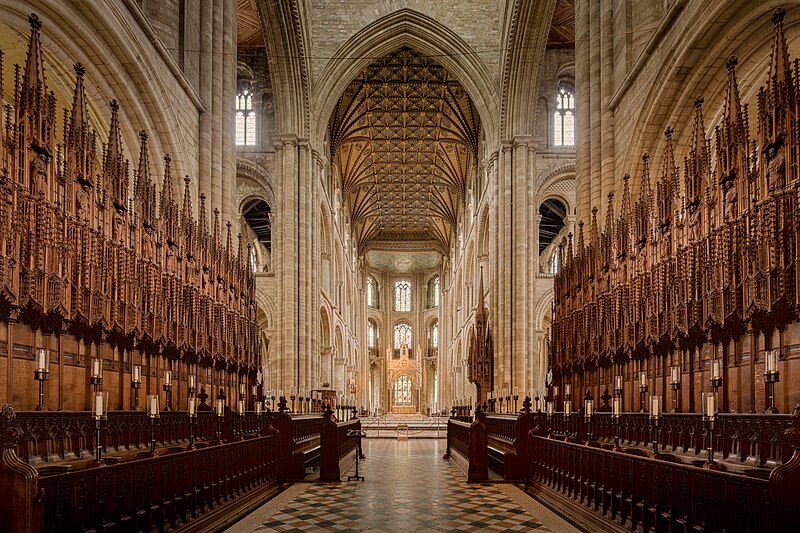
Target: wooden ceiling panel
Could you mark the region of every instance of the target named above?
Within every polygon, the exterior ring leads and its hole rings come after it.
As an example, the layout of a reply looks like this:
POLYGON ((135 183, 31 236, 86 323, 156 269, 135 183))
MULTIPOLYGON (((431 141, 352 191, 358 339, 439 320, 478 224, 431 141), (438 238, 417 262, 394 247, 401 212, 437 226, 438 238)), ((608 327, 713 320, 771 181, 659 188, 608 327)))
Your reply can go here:
POLYGON ((257 9, 255 5, 255 0, 237 0, 237 44, 239 48, 243 48, 264 47, 265 45, 258 15, 257 9))
POLYGON ((547 44, 547 48, 574 48, 575 44, 575 21, 574 0, 556 0, 556 4, 547 44))
POLYGON ((433 241, 440 251, 447 253, 459 206, 463 202, 469 165, 476 157, 480 124, 476 109, 463 87, 441 66, 407 48, 402 48, 367 67, 347 88, 338 103, 330 124, 331 151, 340 168, 345 196, 348 202, 359 245, 363 249, 375 240, 433 241))

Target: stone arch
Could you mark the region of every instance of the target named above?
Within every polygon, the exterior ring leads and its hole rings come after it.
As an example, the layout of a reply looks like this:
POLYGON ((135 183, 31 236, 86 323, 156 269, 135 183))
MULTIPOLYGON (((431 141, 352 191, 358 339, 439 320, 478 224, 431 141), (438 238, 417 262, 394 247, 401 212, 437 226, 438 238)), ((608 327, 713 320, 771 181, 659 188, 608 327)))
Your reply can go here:
POLYGON ((539 298, 534 307, 532 315, 533 319, 533 329, 543 329, 543 325, 546 315, 551 311, 551 307, 554 300, 554 293, 553 288, 550 288, 539 298))
POLYGON ((277 317, 277 309, 273 300, 264 288, 262 287, 256 289, 255 299, 257 307, 263 310, 269 325, 272 326, 275 322, 275 317, 277 317))
MULTIPOLYGON (((645 85, 637 81, 648 62, 643 59, 635 63, 629 76, 632 82, 624 84, 617 91, 610 104, 615 110, 623 99, 631 97, 630 89, 635 88, 643 94, 636 106, 640 113, 631 120, 628 131, 635 132, 627 145, 619 149, 623 168, 618 168, 619 175, 625 172, 631 173, 630 190, 638 192, 641 175, 641 155, 647 151, 651 154, 650 167, 652 172, 660 172, 664 147, 663 131, 668 126, 674 127, 675 159, 680 162, 688 151, 693 124, 693 101, 697 95, 704 95, 706 136, 712 136, 714 123, 720 119, 726 86, 726 73, 725 62, 730 55, 737 55, 740 60, 737 71, 742 103, 751 101, 760 86, 766 84, 773 31, 770 15, 776 7, 785 6, 785 2, 766 0, 741 4, 721 3, 709 11, 705 7, 701 17, 691 10, 692 4, 678 6, 681 12, 676 15, 677 23, 681 23, 683 17, 693 19, 693 32, 676 41, 678 46, 671 47, 647 78, 651 82, 645 85), (665 109, 661 107, 664 102, 672 103, 665 109), (718 21, 726 21, 723 26, 718 21)), ((800 21, 790 11, 783 23, 788 37, 800 33, 800 21)), ((754 126, 755 108, 751 106, 750 122, 754 126)))
POLYGON ((309 38, 309 30, 306 23, 302 22, 310 20, 306 13, 300 13, 305 7, 305 3, 286 0, 256 2, 267 51, 267 55, 275 96, 275 114, 279 132, 299 134, 307 138, 309 132, 309 81, 306 48, 309 38))
POLYGON ((539 94, 539 85, 545 50, 545 46, 556 3, 543 0, 515 0, 513 8, 508 10, 504 24, 504 43, 501 112, 500 133, 502 139, 509 139, 518 134, 531 135, 535 133, 535 124, 529 118, 535 116, 537 101, 530 96, 539 94), (531 66, 535 66, 533 73, 531 66))
POLYGON ((276 207, 273 180, 270 174, 264 167, 259 164, 240 157, 237 160, 237 177, 246 179, 253 182, 254 187, 236 187, 243 189, 240 193, 239 208, 240 213, 243 205, 251 198, 255 196, 262 196, 274 212, 276 207))
POLYGON ((328 128, 328 122, 337 102, 347 86, 355 76, 377 58, 385 55, 406 45, 421 53, 434 56, 447 69, 454 74, 467 91, 478 111, 484 128, 491 132, 496 131, 495 117, 498 104, 496 99, 497 85, 485 64, 465 42, 450 29, 432 18, 416 11, 404 7, 370 24, 354 35, 336 52, 319 77, 314 100, 315 104, 312 115, 312 137, 319 140, 323 139, 328 128))
POLYGON ((576 206, 575 203, 575 166, 573 162, 550 170, 538 181, 537 194, 537 203, 540 204, 550 198, 555 198, 562 202, 566 206, 568 215, 574 214, 576 206))
POLYGON ((320 309, 319 313, 320 315, 320 334, 321 348, 324 350, 331 347, 331 335, 330 316, 329 309, 323 305, 320 309))
MULTIPOLYGON (((79 61, 86 70, 85 85, 91 124, 103 124, 98 130, 98 140, 105 141, 111 113, 107 103, 115 99, 120 105, 119 116, 123 143, 127 158, 137 160, 139 148, 139 130, 149 133, 148 144, 154 180, 160 184, 163 174, 163 154, 171 154, 173 175, 196 174, 198 167, 184 156, 195 152, 187 142, 187 137, 172 125, 185 123, 182 119, 187 110, 163 95, 173 95, 174 87, 168 85, 159 68, 170 70, 198 114, 206 110, 198 95, 188 83, 167 51, 154 47, 146 36, 136 34, 139 27, 122 26, 114 10, 104 9, 105 4, 94 2, 85 3, 80 13, 74 9, 72 3, 48 0, 34 4, 23 2, 0 5, 3 22, 23 35, 27 42, 29 13, 36 11, 43 23, 41 38, 49 84, 56 79, 69 80, 70 89, 68 99, 71 107, 74 79, 71 66, 79 61), (141 57, 158 57, 158 59, 142 63, 141 57), (98 31, 99 27, 109 31, 98 31)), ((174 192, 180 195, 180 184, 176 183, 174 192)))
POLYGON ((489 252, 489 205, 484 205, 479 221, 478 230, 478 256, 483 257, 488 256, 489 252))

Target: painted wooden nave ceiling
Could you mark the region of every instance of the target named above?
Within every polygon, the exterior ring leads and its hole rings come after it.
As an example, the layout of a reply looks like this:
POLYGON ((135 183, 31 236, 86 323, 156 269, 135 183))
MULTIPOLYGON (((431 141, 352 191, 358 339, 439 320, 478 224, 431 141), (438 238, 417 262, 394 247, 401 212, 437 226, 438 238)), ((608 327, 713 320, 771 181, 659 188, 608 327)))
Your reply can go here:
POLYGON ((338 102, 330 122, 331 152, 339 167, 343 194, 349 205, 351 220, 361 251, 377 241, 430 241, 436 250, 448 253, 460 206, 464 201, 468 170, 476 158, 480 125, 478 114, 468 94, 446 69, 408 48, 402 48, 370 65, 351 82, 338 102))

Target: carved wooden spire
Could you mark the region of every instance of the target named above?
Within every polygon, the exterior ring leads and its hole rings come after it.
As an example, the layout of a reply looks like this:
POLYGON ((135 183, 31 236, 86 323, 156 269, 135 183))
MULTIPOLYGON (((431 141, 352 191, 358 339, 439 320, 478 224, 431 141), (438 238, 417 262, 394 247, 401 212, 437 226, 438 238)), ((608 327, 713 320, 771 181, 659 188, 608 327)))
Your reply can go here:
POLYGON ((108 143, 105 147, 103 158, 103 171, 104 181, 103 186, 108 190, 112 202, 117 211, 126 212, 128 204, 128 162, 125 158, 122 142, 119 120, 119 104, 113 99, 110 103, 111 118, 108 136, 108 143))
POLYGON ((171 158, 168 154, 164 156, 164 176, 162 184, 162 189, 160 197, 160 218, 161 228, 167 241, 167 244, 171 246, 177 244, 178 237, 179 219, 178 207, 174 199, 171 171, 171 158))
POLYGON ((55 117, 49 117, 50 101, 47 90, 40 36, 42 23, 36 14, 31 14, 28 19, 31 28, 31 32, 23 76, 22 85, 19 92, 19 99, 17 103, 17 109, 18 117, 37 118, 29 123, 31 127, 30 133, 39 144, 37 149, 48 150, 48 154, 52 153, 52 144, 47 144, 52 138, 52 131, 47 131, 47 121, 42 119, 48 118, 52 119, 55 117))

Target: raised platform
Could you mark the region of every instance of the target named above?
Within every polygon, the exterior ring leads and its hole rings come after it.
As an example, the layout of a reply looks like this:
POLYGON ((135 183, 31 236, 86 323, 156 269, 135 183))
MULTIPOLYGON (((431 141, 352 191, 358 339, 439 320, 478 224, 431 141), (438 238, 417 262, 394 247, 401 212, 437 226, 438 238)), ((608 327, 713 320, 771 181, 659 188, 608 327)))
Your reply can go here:
POLYGON ((418 414, 392 414, 379 417, 361 417, 362 428, 366 433, 368 438, 410 439, 415 438, 446 438, 447 428, 447 417, 430 417, 418 414))

